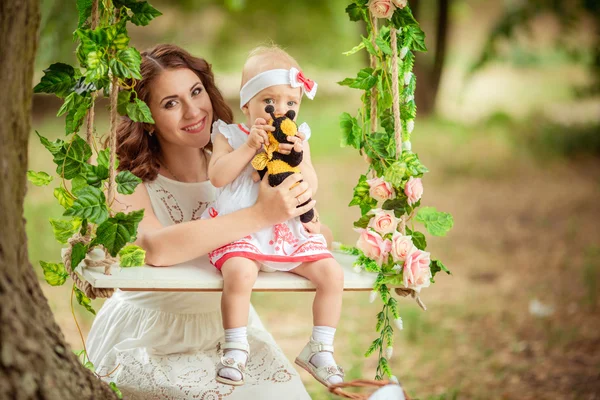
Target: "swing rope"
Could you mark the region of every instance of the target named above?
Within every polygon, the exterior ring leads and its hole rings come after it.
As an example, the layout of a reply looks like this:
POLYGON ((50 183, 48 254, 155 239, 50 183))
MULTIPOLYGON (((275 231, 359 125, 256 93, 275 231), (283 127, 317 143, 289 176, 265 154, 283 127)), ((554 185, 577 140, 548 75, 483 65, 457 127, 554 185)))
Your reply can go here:
MULTIPOLYGON (((81 244, 88 246, 90 242, 89 226, 84 235, 78 232, 68 239, 68 247, 62 257, 63 263, 67 272, 73 280, 77 288, 85 294, 85 296, 91 299, 102 298, 108 298, 114 293, 114 289, 110 288, 95 288, 88 282, 82 279, 75 270, 76 266, 71 266, 71 258, 74 246, 81 244)), ((114 200, 115 193, 115 176, 116 140, 118 83, 117 78, 113 76, 110 98, 110 119, 111 123, 109 136, 110 158, 109 164, 108 199, 109 207, 114 200)), ((86 267, 104 267, 104 271, 105 275, 110 275, 110 269, 113 264, 118 262, 117 258, 111 256, 102 246, 99 246, 104 253, 104 258, 97 260, 90 259, 89 250, 83 261, 86 267)), ((86 133, 86 142, 91 148, 94 143, 94 120, 95 116, 94 109, 97 93, 93 92, 91 106, 88 110, 87 116, 86 133)), ((99 21, 98 0, 94 0, 92 6, 91 28, 94 29, 98 26, 99 21)))

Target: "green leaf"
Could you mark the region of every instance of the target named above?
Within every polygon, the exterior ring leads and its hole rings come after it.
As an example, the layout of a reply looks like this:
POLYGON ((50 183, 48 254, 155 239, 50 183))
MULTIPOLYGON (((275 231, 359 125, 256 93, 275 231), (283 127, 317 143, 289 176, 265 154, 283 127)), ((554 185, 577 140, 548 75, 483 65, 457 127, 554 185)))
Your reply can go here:
POLYGON ((144 212, 142 209, 128 214, 119 213, 99 225, 96 232, 96 238, 93 244, 102 244, 107 250, 114 258, 118 253, 126 244, 135 240, 138 224, 142 220, 144 212))
POLYGON ((414 17, 409 7, 405 7, 401 9, 397 8, 392 16, 391 21, 397 29, 401 29, 406 26, 411 25, 418 25, 418 23, 414 17))
POLYGON ((133 24, 140 26, 144 26, 148 25, 150 21, 157 17, 162 15, 162 13, 154 8, 149 3, 145 1, 140 2, 132 3, 130 7, 133 14, 131 20, 133 24))
POLYGON ((426 238, 424 234, 420 232, 411 230, 407 227, 407 234, 411 236, 413 244, 419 249, 422 250, 426 250, 427 244, 426 238))
POLYGON ((441 261, 437 260, 431 260, 430 267, 430 268, 432 275, 431 282, 433 283, 434 282, 434 278, 437 272, 443 271, 447 273, 448 275, 452 275, 450 271, 441 261))
POLYGON ((362 134, 362 130, 358 123, 356 119, 349 114, 345 112, 340 115, 340 126, 342 133, 342 140, 341 144, 343 147, 347 146, 351 146, 359 150, 361 146, 362 134))
POLYGON ((354 3, 351 3, 345 10, 349 17, 351 21, 355 21, 354 22, 362 20, 365 18, 365 14, 366 8, 361 6, 354 3))
POLYGON ((127 114, 132 121, 139 122, 143 122, 150 123, 154 124, 155 122, 152 117, 151 112, 147 105, 143 101, 138 98, 137 97, 133 103, 129 103, 126 107, 127 114))
POLYGON ((373 216, 374 215, 368 214, 367 214, 363 216, 358 220, 354 222, 354 227, 361 228, 365 228, 369 225, 368 224, 373 216))
POLYGON ((87 186, 75 193, 77 198, 69 209, 67 209, 63 215, 68 216, 75 216, 87 219, 97 224, 103 223, 108 217, 108 210, 105 201, 104 193, 99 189, 92 186, 87 186))
POLYGON ((397 198, 393 199, 386 200, 382 205, 382 209, 387 210, 393 210, 396 218, 400 218, 404 214, 406 213, 406 208, 407 204, 406 201, 406 197, 402 196, 398 196, 397 198))
POLYGON ((404 179, 407 169, 407 167, 405 163, 401 161, 395 161, 386 171, 384 177, 386 181, 390 183, 396 188, 400 188, 402 185, 402 180, 404 179))
POLYGON ((122 393, 117 386, 115 382, 110 382, 109 384, 110 388, 114 391, 116 395, 119 399, 123 399, 123 397, 122 393))
POLYGON ((87 178, 81 175, 78 175, 71 180, 71 187, 73 192, 76 192, 88 185, 87 178))
POLYGON ((366 143, 364 147, 366 153, 372 158, 393 159, 395 156, 396 151, 395 144, 393 136, 386 133, 377 132, 371 134, 366 137, 366 143))
POLYGON ((344 55, 348 56, 356 53, 362 49, 365 48, 365 45, 362 41, 360 44, 354 47, 350 50, 342 53, 344 55))
POLYGON ((76 96, 80 97, 81 101, 75 105, 73 109, 70 109, 66 117, 65 133, 68 135, 72 133, 78 132, 90 107, 92 106, 92 101, 91 97, 87 96, 83 97, 75 93, 72 93, 76 96))
POLYGON ((66 209, 70 208, 73 204, 74 202, 74 198, 69 194, 65 188, 61 186, 62 187, 55 188, 53 192, 54 197, 58 200, 59 204, 62 206, 66 209))
POLYGON ((421 177, 425 173, 430 172, 420 161, 416 153, 408 152, 403 152, 401 159, 406 165, 408 171, 408 175, 416 177, 421 177))
POLYGON ((53 156, 60 152, 62 149, 64 145, 64 141, 60 139, 55 140, 57 141, 51 142, 46 138, 42 136, 36 131, 36 133, 38 136, 42 145, 48 149, 53 156))
POLYGON ((71 269, 75 269, 85 257, 87 253, 88 248, 85 244, 81 243, 77 243, 73 246, 71 256, 71 269))
POLYGON ((400 317, 398 309, 398 303, 396 299, 392 297, 391 297, 388 303, 390 310, 394 319, 398 319, 400 317))
POLYGON ((381 340, 382 339, 378 338, 374 340, 368 349, 365 354, 365 357, 369 357, 375 350, 381 347, 381 340))
POLYGON ((53 229, 54 236, 59 243, 66 244, 69 238, 71 237, 80 229, 82 220, 77 218, 67 221, 50 218, 49 221, 53 229))
POLYGON ((33 184, 37 186, 45 186, 49 184, 53 179, 53 177, 42 171, 38 172, 37 172, 31 170, 27 171, 27 179, 33 184))
POLYGON ((362 40, 362 43, 365 47, 370 55, 377 56, 377 51, 374 46, 371 40, 368 38, 361 36, 362 40))
POLYGON ((119 114, 123 116, 127 115, 127 107, 130 102, 130 100, 132 92, 128 90, 120 90, 118 94, 117 106, 117 110, 119 114))
POLYGON ((379 313, 378 312, 377 319, 376 330, 378 333, 381 329, 381 328, 385 321, 385 315, 383 311, 379 313))
POLYGON ((78 29, 79 28, 80 28, 85 25, 85 24, 87 20, 91 15, 93 0, 76 0, 76 4, 79 15, 78 29))
POLYGON ((387 26, 383 26, 380 30, 377 37, 375 39, 376 44, 382 52, 386 55, 392 55, 392 49, 390 45, 390 30, 387 26))
POLYGON ((120 266, 123 267, 132 267, 143 266, 145 263, 145 257, 146 251, 140 247, 135 245, 128 245, 119 250, 120 266))
POLYGON ((53 286, 60 286, 64 284, 68 276, 68 274, 63 264, 64 263, 48 263, 43 261, 39 261, 40 265, 43 269, 45 278, 48 283, 53 286))
POLYGON ((133 193, 138 184, 142 183, 142 180, 130 172, 131 171, 120 171, 117 175, 115 179, 117 186, 117 192, 123 194, 128 195, 133 193))
MULTIPOLYGON (((85 308, 90 312, 95 315, 96 315, 96 311, 92 308, 91 304, 91 300, 80 290, 75 286, 73 286, 78 303, 85 308)), ((93 368, 93 365, 91 365, 91 368, 93 368)))
POLYGON ((416 216, 416 220, 424 224, 429 233, 435 236, 445 236, 448 231, 453 227, 453 218, 449 213, 439 212, 433 207, 423 207, 418 212, 416 216))
POLYGON ((102 181, 108 179, 109 175, 109 171, 108 168, 102 165, 97 166, 86 163, 84 166, 82 175, 85 179, 86 184, 99 188, 101 187, 102 181))
POLYGON ((73 67, 67 64, 61 63, 56 63, 51 65, 43 71, 44 75, 39 82, 34 88, 34 93, 53 93, 57 96, 63 98, 69 94, 75 83, 75 71, 73 67))
POLYGON ((65 179, 71 179, 85 171, 85 165, 92 154, 92 151, 90 147, 82 138, 75 134, 72 141, 64 144, 60 151, 54 155, 53 161, 57 166, 56 173, 60 176, 64 176, 65 179))
POLYGON ((410 50, 424 52, 428 51, 425 44, 425 34, 418 25, 410 25, 404 28, 404 33, 411 42, 411 46, 410 50))
POLYGON ((358 73, 355 79, 348 78, 337 83, 343 86, 348 86, 352 88, 367 90, 373 87, 377 82, 377 72, 371 68, 362 68, 358 73))
POLYGON ((361 175, 358 184, 355 186, 352 200, 349 204, 349 206, 358 205, 361 209, 361 214, 365 214, 377 205, 377 201, 375 199, 371 198, 369 192, 370 188, 366 180, 366 175, 361 175))
POLYGON ((134 48, 130 47, 118 52, 115 58, 111 59, 110 64, 110 68, 113 74, 114 75, 124 79, 129 78, 142 79, 140 72, 141 56, 139 52, 134 48))

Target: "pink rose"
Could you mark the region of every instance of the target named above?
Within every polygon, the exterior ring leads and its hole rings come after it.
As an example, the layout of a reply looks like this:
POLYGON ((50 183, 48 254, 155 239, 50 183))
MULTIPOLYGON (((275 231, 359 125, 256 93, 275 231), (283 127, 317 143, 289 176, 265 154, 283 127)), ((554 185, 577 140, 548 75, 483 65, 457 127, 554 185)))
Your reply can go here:
POLYGON ((368 4, 369 9, 372 15, 378 18, 385 18, 390 19, 395 11, 395 7, 391 0, 370 0, 368 4))
POLYGON ((393 188, 391 184, 387 182, 382 178, 374 178, 366 181, 370 185, 370 190, 369 192, 371 197, 379 201, 383 201, 394 197, 395 193, 393 188))
POLYGON ((398 232, 395 232, 392 238, 392 247, 391 251, 394 261, 405 261, 407 256, 413 250, 414 246, 412 241, 411 236, 405 236, 398 232))
POLYGON ((362 251, 366 256, 376 261, 378 265, 382 265, 386 261, 391 249, 391 241, 387 239, 385 241, 378 233, 365 229, 357 229, 356 231, 360 233, 360 236, 357 242, 356 247, 362 251))
POLYGON ((375 215, 370 221, 368 227, 371 228, 382 235, 395 232, 400 219, 396 218, 393 211, 389 210, 376 209, 369 212, 375 215))
POLYGON ((405 8, 408 2, 407 0, 392 0, 393 4, 398 8, 400 9, 405 8))
POLYGON ((404 264, 403 279, 404 286, 419 292, 422 288, 430 286, 431 273, 430 266, 430 253, 415 248, 407 256, 404 264))
POLYGON ((423 192, 423 186, 420 178, 416 178, 410 177, 407 183, 406 183, 404 191, 408 199, 407 200, 408 204, 411 205, 415 203, 421 199, 423 192))

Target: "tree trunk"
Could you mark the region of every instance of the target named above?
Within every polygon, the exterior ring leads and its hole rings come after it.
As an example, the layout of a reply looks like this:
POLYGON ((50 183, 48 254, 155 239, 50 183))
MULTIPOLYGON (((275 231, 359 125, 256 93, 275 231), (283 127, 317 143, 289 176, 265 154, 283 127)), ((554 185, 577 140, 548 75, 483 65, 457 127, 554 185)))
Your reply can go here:
POLYGON ((37 42, 37 32, 40 18, 38 0, 0 1, 0 81, 3 89, 0 104, 0 349, 0 399, 116 399, 112 390, 81 365, 66 343, 63 334, 54 319, 47 301, 42 292, 33 269, 29 263, 23 214, 23 202, 26 189, 27 148, 30 125, 33 68, 37 42))
MULTIPOLYGON (((430 62, 430 57, 425 54, 419 53, 416 54, 414 71, 417 81, 415 96, 418 112, 421 115, 428 115, 434 111, 446 53, 449 13, 449 6, 450 0, 437 0, 437 7, 436 31, 435 42, 435 50, 432 65, 430 62)), ((415 18, 420 19, 420 0, 415 0, 411 5, 415 18)), ((431 45, 430 47, 429 52, 431 52, 431 45)))

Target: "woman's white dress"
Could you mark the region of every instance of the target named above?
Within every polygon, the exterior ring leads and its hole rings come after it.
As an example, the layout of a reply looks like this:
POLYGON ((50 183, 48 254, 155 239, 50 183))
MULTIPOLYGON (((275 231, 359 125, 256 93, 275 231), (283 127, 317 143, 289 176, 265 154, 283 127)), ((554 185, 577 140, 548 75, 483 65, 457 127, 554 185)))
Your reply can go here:
MULTIPOLYGON (((165 292, 129 292, 117 290, 103 305, 95 319, 87 340, 88 354, 98 374, 105 375, 114 370, 110 376, 103 378, 106 382, 115 382, 126 399, 193 399, 212 400, 287 399, 310 399, 296 371, 264 327, 252 306, 249 313, 248 336, 251 352, 247 368, 246 385, 238 387, 220 384, 215 381, 215 368, 220 359, 216 349, 217 343, 224 340, 220 307, 221 293, 165 292)), ((209 182, 181 183, 159 175, 156 180, 145 184, 152 203, 153 210, 160 222, 165 226, 197 219, 214 200, 215 189, 209 182)))
MULTIPOLYGON (((219 270, 227 259, 234 257, 242 257, 252 259, 260 262, 263 271, 289 271, 303 263, 332 257, 323 234, 307 234, 298 216, 285 222, 261 230, 215 250, 209 253, 210 260, 219 270)), ((206 219, 228 214, 254 205, 257 199, 260 184, 254 181, 252 177, 254 170, 250 162, 235 180, 221 188, 217 189, 216 202, 203 213, 202 218, 206 219)), ((249 132, 247 127, 242 124, 227 124, 219 119, 213 125, 213 144, 215 140, 214 135, 221 134, 225 137, 232 148, 236 149, 246 143, 249 132)), ((297 129, 305 134, 305 142, 310 136, 310 130, 307 124, 303 124, 297 129)))

